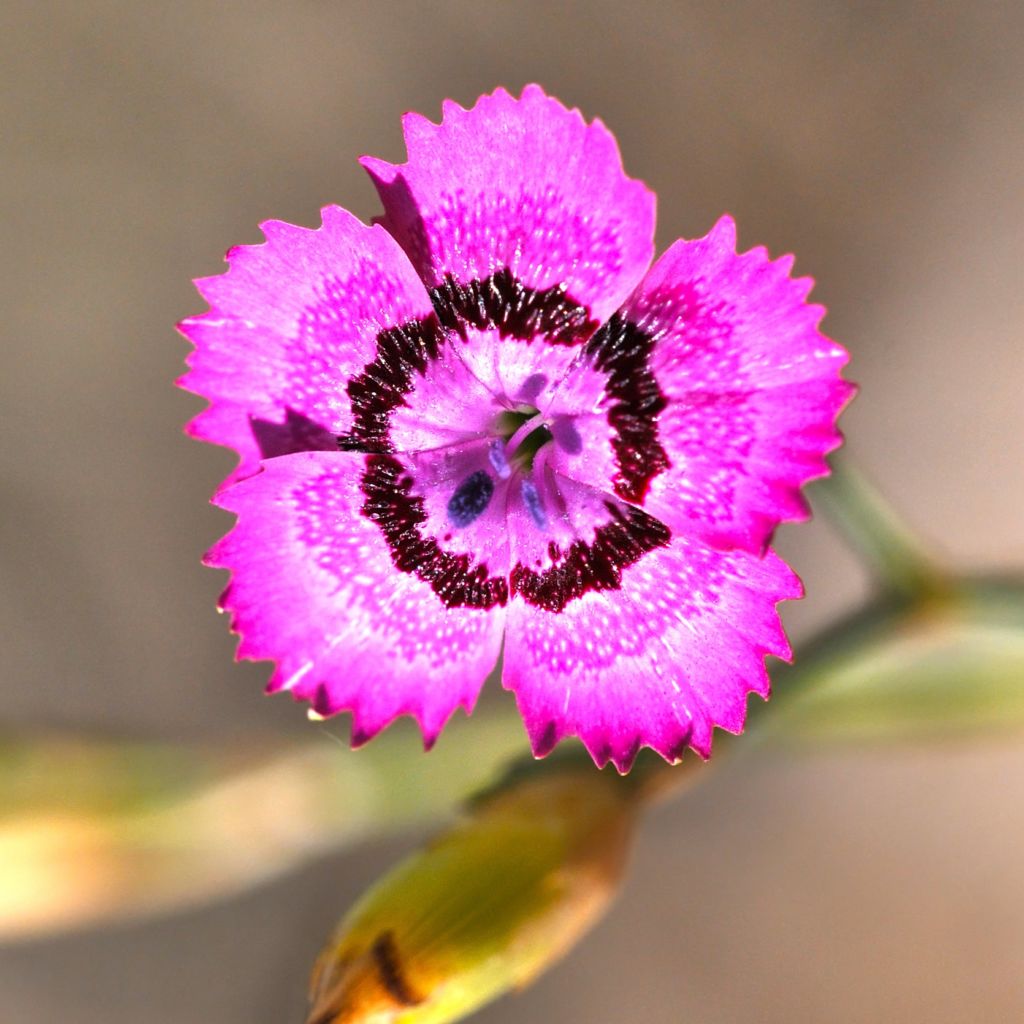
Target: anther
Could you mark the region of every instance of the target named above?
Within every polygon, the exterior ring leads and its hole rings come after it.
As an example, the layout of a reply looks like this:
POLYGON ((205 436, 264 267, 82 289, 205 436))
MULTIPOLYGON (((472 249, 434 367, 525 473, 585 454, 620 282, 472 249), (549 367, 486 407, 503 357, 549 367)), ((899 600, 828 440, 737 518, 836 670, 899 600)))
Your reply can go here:
POLYGON ((537 489, 532 480, 524 478, 522 482, 521 490, 523 501, 535 525, 542 530, 547 527, 547 517, 537 489))
POLYGON ((489 448, 489 461, 500 479, 507 479, 511 474, 511 468, 505 453, 505 442, 500 439, 494 439, 489 448))
POLYGON ((528 376, 520 388, 516 396, 519 401, 535 404, 538 397, 548 383, 548 377, 541 373, 533 373, 528 376))
POLYGON ((487 508, 494 491, 494 482, 484 470, 478 470, 465 479, 456 490, 449 501, 447 507, 448 518, 454 527, 463 528, 475 521, 487 508))

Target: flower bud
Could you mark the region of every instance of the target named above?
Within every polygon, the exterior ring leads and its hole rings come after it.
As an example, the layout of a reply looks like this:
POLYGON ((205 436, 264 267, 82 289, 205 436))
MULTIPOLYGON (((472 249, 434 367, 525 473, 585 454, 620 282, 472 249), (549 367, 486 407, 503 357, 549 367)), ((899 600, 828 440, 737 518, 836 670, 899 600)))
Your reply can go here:
POLYGON ((386 875, 347 914, 313 970, 309 1024, 440 1024, 458 1019, 511 988, 521 987, 563 955, 602 914, 619 884, 637 806, 635 785, 609 773, 597 773, 591 765, 567 767, 548 765, 509 781, 475 803, 461 821, 386 875))

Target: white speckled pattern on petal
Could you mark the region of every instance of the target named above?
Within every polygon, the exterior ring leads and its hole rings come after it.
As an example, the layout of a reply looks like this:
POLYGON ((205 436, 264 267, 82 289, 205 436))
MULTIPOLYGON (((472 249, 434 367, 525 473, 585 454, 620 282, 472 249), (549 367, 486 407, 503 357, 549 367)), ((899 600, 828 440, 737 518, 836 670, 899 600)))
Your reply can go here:
POLYGON ((801 596, 801 584, 792 571, 774 553, 762 558, 740 551, 720 552, 695 540, 678 539, 623 570, 621 590, 588 593, 557 614, 534 608, 513 597, 509 609, 502 684, 514 691, 536 754, 544 755, 564 736, 577 734, 600 766, 610 761, 626 772, 640 747, 646 745, 673 761, 689 746, 708 757, 715 725, 736 733, 742 730, 749 691, 767 696, 769 683, 763 660, 766 653, 788 659, 790 651, 775 608, 777 602, 801 596))
POLYGON ((207 564, 230 569, 233 577, 221 601, 241 639, 238 656, 255 660, 271 658, 278 662, 268 689, 289 691, 298 699, 310 700, 321 715, 353 711, 353 742, 366 741, 401 714, 414 715, 429 746, 457 706, 471 711, 482 683, 499 656, 505 609, 446 608, 423 581, 394 567, 390 550, 377 526, 359 511, 367 499, 360 488, 366 459, 352 454, 305 452, 270 460, 262 472, 221 493, 217 504, 239 515, 237 526, 208 553, 207 564))
POLYGON ((663 254, 626 305, 622 314, 655 339, 649 367, 667 403, 658 420, 658 434, 672 467, 652 480, 643 506, 675 530, 700 532, 718 544, 734 544, 760 552, 779 522, 805 519, 809 512, 798 490, 809 480, 829 472, 825 456, 842 442, 834 421, 856 389, 839 376, 849 354, 818 330, 825 309, 806 302, 812 280, 791 278, 792 256, 771 261, 762 247, 737 255, 735 224, 724 216, 706 237, 690 242, 678 241, 663 254))
POLYGON ((236 247, 228 252, 229 270, 225 274, 196 281, 211 310, 182 322, 178 328, 196 346, 181 385, 211 401, 188 427, 193 436, 236 449, 241 462, 225 486, 256 471, 261 459, 301 450, 336 450, 336 436, 351 427, 351 408, 346 388, 350 378, 374 357, 377 334, 411 320, 433 317, 433 309, 425 287, 392 237, 379 227, 369 227, 339 207, 326 207, 321 228, 312 230, 269 221, 262 226, 267 239, 262 245, 236 247))
POLYGON ((531 289, 561 288, 599 321, 611 313, 637 284, 653 256, 655 197, 642 183, 625 176, 615 139, 599 120, 587 125, 578 110, 570 110, 535 86, 527 86, 519 100, 502 89, 482 97, 469 111, 447 100, 440 126, 412 112, 403 121, 409 162, 396 166, 368 156, 362 160, 377 185, 386 211, 382 223, 399 240, 429 285, 439 284, 448 273, 463 282, 486 278, 505 267, 531 289))

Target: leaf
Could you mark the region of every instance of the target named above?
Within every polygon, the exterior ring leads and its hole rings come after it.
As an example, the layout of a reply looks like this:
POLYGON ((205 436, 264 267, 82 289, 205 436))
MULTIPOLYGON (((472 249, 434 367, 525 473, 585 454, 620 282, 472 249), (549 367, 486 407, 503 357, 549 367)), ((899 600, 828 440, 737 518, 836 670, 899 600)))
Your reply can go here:
POLYGON ((782 714, 766 715, 773 739, 820 742, 943 739, 1024 731, 1024 587, 1015 582, 976 580, 958 582, 947 594, 921 606, 870 609, 829 633, 830 640, 817 642, 808 662, 776 677, 782 714), (784 692, 789 686, 798 692, 788 699, 784 692))

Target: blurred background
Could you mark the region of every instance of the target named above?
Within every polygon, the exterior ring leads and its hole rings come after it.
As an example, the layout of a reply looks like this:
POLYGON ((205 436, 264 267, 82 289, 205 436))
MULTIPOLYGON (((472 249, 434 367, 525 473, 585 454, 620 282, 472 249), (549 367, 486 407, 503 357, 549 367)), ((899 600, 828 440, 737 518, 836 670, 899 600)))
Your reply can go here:
MULTIPOLYGON (((260 696, 267 666, 232 665, 233 640, 212 607, 224 581, 198 559, 231 521, 206 503, 233 456, 184 439, 180 427, 202 404, 172 387, 187 349, 172 324, 204 308, 189 279, 220 272, 226 247, 260 239, 256 224, 269 216, 313 226, 322 204, 339 203, 368 220, 379 207, 357 155, 404 159, 398 117, 407 108, 438 118, 441 101, 535 81, 617 133, 627 169, 659 194, 659 245, 704 233, 724 210, 737 216, 741 243, 797 254, 797 270, 818 279, 814 297, 829 307, 826 330, 850 349, 861 395, 843 418, 850 453, 921 533, 957 567, 1024 568, 1022 180, 1024 169, 1024 4, 998 3, 473 2, 45 2, 9 4, 0 20, 4 329, 0 630, 4 639, 0 723, 5 730, 62 728, 188 742, 307 736, 334 745, 345 725, 312 726, 290 701, 260 696)), ((648 1021, 658 1024, 815 1021, 1005 1022, 1024 1018, 1024 745, 1005 740, 754 758, 721 767, 707 783, 646 821, 623 897, 601 928, 534 989, 484 1010, 478 1020, 648 1021)), ((352 898, 419 836, 406 836, 328 857, 258 890, 178 915, 0 946, 0 1022, 276 1024, 303 1020, 306 975, 321 942, 352 898)), ((809 597, 784 613, 796 641, 864 596, 867 581, 825 523, 783 530, 779 545, 805 578, 809 597)), ((512 700, 491 683, 490 703, 512 700)))

